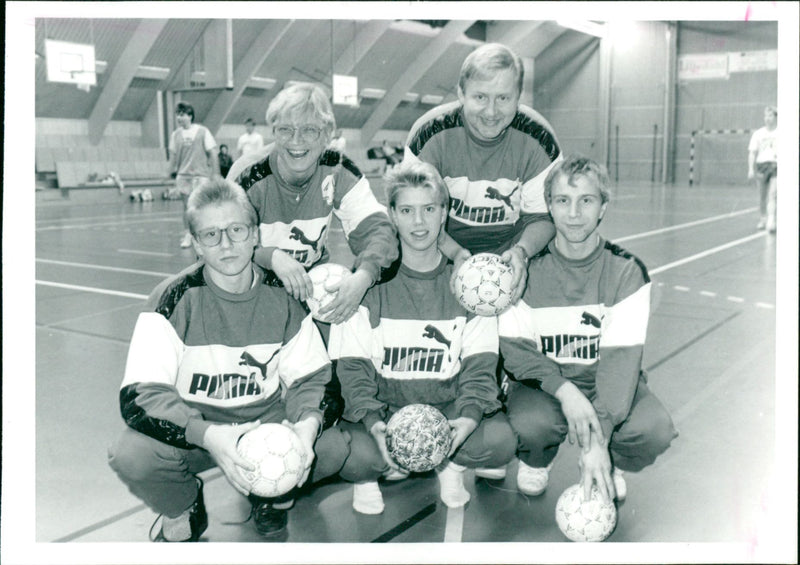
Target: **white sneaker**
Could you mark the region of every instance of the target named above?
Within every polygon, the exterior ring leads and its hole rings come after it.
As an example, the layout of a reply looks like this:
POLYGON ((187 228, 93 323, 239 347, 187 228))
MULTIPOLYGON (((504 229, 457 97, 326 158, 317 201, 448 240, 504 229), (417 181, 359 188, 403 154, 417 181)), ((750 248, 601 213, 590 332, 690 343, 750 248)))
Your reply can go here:
POLYGON ((464 475, 465 467, 448 460, 445 464, 440 465, 436 470, 440 485, 440 498, 448 508, 456 508, 463 507, 470 499, 470 495, 464 485, 464 475))
POLYGON ((384 504, 381 492, 377 480, 372 482, 354 483, 353 488, 353 499, 352 506, 358 512, 363 514, 374 515, 381 514, 384 510, 384 504))
POLYGON ((501 467, 493 468, 475 468, 475 476, 486 479, 495 480, 501 480, 505 478, 507 474, 506 466, 501 467))
POLYGON ((616 493, 616 498, 619 503, 625 500, 627 493, 627 487, 626 482, 623 476, 623 471, 615 467, 612 474, 612 477, 616 493))
POLYGON ((184 235, 180 243, 180 247, 183 248, 187 248, 191 247, 192 243, 192 237, 191 233, 187 231, 184 235))
POLYGON ((525 494, 533 496, 537 496, 541 494, 546 490, 549 480, 549 473, 553 466, 553 462, 543 468, 537 468, 531 467, 520 460, 517 475, 517 487, 519 491, 525 494))

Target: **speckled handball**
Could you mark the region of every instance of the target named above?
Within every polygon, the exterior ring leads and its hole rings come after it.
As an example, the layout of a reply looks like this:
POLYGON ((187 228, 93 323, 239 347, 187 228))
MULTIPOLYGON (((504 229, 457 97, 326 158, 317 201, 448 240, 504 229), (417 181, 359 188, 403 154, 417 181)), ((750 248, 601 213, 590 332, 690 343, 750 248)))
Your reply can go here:
POLYGON ((426 472, 436 467, 446 458, 451 445, 451 429, 447 418, 436 408, 423 404, 412 404, 399 409, 389 420, 386 430, 386 443, 390 456, 403 468, 412 472, 426 472))
POLYGON ((576 484, 567 488, 560 496, 556 504, 555 515, 556 521, 561 531, 568 539, 578 542, 600 542, 608 538, 615 528, 617 521, 617 510, 613 502, 604 502, 596 486, 592 486, 590 499, 585 501, 582 484, 576 484))
POLYGON ((502 262, 499 255, 488 253, 480 253, 470 257, 459 268, 456 275, 455 288, 455 296, 461 305, 467 310, 479 316, 495 316, 501 313, 511 305, 511 283, 513 276, 513 271, 510 266, 502 262))

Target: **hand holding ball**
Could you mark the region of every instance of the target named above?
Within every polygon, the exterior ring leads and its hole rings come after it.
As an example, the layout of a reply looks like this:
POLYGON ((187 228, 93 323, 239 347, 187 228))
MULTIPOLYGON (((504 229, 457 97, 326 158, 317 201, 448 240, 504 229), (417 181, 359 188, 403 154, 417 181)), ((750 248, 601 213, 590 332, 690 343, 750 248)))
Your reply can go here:
POLYGON ((274 423, 267 423, 242 435, 236 448, 241 456, 256 466, 254 472, 238 467, 239 472, 251 486, 251 493, 263 497, 275 497, 286 493, 296 486, 304 474, 308 455, 302 442, 295 432, 289 427, 274 423))
POLYGON ((314 267, 308 271, 308 275, 311 279, 313 286, 313 294, 307 298, 306 302, 311 312, 313 318, 326 323, 333 312, 326 313, 323 317, 319 314, 319 310, 329 304, 336 298, 338 291, 329 291, 328 289, 350 275, 351 271, 346 267, 335 263, 325 263, 314 267))

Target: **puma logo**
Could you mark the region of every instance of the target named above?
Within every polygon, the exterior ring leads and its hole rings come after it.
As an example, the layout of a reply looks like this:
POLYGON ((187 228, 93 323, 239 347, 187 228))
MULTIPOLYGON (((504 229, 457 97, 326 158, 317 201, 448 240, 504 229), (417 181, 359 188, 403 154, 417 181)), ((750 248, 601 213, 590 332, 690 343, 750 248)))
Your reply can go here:
POLYGON ((425 326, 424 331, 422 337, 434 339, 436 341, 447 346, 449 348, 451 345, 451 341, 446 338, 435 326, 430 324, 425 326))
POLYGON ((581 325, 590 325, 597 328, 601 328, 601 320, 591 314, 587 312, 583 312, 581 318, 581 325))
POLYGON ((302 230, 296 226, 293 226, 290 231, 291 232, 289 238, 300 241, 300 242, 313 248, 314 251, 318 251, 318 245, 327 227, 328 226, 323 226, 320 232, 319 237, 315 240, 309 240, 302 230))
POLYGON ((510 197, 518 190, 519 186, 517 186, 507 195, 503 195, 497 188, 491 187, 487 187, 485 196, 490 199, 497 200, 504 202, 507 206, 513 210, 514 208, 511 202, 510 197))
POLYGON ((276 355, 280 352, 280 347, 273 352, 273 353, 267 361, 263 363, 258 362, 251 354, 246 351, 241 354, 239 365, 244 365, 258 368, 262 375, 262 377, 266 379, 267 375, 267 366, 276 355))

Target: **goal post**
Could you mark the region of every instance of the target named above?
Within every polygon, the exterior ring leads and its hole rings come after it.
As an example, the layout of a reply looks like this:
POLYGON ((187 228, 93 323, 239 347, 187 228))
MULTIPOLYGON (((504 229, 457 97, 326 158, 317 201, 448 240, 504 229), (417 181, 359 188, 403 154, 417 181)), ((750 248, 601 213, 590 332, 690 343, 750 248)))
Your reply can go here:
MULTIPOLYGON (((688 178, 690 187, 694 185, 698 170, 698 143, 704 140, 712 140, 718 136, 725 136, 722 138, 730 138, 730 136, 743 135, 747 135, 751 134, 753 130, 749 129, 711 129, 707 130, 695 130, 691 131, 689 158, 689 174, 688 178)), ((746 149, 749 138, 745 140, 745 150, 737 160, 741 160, 742 163, 746 163, 747 156, 746 149)))

